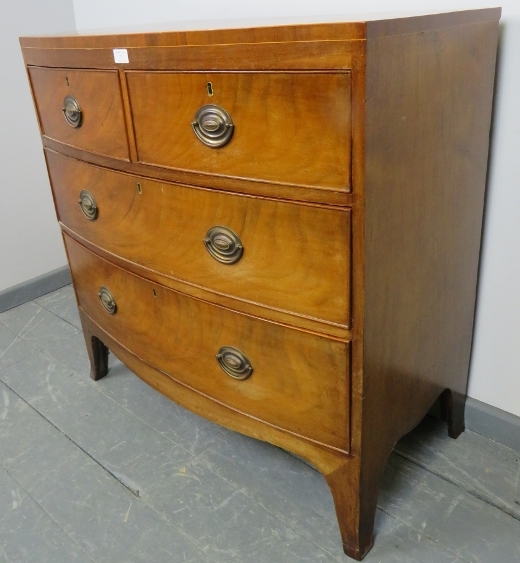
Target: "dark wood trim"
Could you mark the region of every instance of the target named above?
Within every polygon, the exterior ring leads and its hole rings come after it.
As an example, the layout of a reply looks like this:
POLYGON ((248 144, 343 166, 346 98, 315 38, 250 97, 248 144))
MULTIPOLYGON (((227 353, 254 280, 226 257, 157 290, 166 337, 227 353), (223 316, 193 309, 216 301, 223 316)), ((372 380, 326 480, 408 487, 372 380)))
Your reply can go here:
POLYGON ((138 162, 137 146, 135 136, 135 132, 131 115, 131 108, 129 95, 125 72, 121 69, 119 69, 119 76, 121 92, 121 96, 123 104, 124 113, 130 159, 131 162, 138 162))

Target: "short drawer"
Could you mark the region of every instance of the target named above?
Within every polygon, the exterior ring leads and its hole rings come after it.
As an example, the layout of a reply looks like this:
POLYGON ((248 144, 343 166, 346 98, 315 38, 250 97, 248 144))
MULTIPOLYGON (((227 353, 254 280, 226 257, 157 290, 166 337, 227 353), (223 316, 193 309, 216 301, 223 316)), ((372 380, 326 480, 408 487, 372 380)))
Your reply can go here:
POLYGON ((126 75, 129 91, 139 162, 221 176, 301 186, 309 186, 348 192, 350 187, 351 107, 351 85, 349 73, 184 73, 127 71, 126 75))
MULTIPOLYGON (((193 294, 193 284, 209 291, 295 315, 297 320, 315 319, 333 326, 348 328, 350 317, 350 210, 264 199, 158 182, 89 165, 47 150, 46 155, 59 218, 64 225, 98 247, 141 266, 190 284, 181 290, 193 294), (90 218, 80 204, 88 205, 90 196, 96 210, 90 218)), ((209 294, 205 299, 213 300, 209 294)))
POLYGON ((99 257, 65 235, 65 241, 80 307, 100 326, 122 345, 145 361, 194 389, 238 411, 307 438, 344 450, 348 449, 350 376, 349 367, 349 344, 252 318, 197 300, 135 276, 99 257))
POLYGON ((129 152, 118 71, 56 69, 29 67, 29 75, 43 135, 76 148, 124 160, 129 160, 129 152))

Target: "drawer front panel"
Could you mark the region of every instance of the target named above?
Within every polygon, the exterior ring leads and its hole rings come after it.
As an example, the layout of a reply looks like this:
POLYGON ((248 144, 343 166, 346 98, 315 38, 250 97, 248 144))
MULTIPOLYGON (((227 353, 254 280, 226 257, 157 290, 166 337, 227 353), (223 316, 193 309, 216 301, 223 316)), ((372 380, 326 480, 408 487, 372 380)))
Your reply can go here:
MULTIPOLYGON (((106 170, 46 151, 48 166, 60 220, 70 229, 97 246, 142 266, 212 291, 280 310, 347 327, 349 323, 350 269, 350 210, 332 210, 323 207, 273 201, 163 183, 106 170), (233 257, 233 248, 223 251, 224 262, 220 259, 217 236, 219 227, 228 229, 237 236, 242 247, 233 257), (97 209, 95 220, 89 220, 78 204, 79 197, 84 189, 94 198, 97 209), (211 243, 203 242, 213 226, 218 230, 210 233, 211 243), (226 263, 228 255, 237 262, 226 263)), ((223 242, 230 241, 224 230, 223 242)))
POLYGON ((349 422, 349 345, 239 314, 183 295, 129 273, 100 258, 69 237, 64 235, 80 307, 97 323, 124 346, 152 365, 199 391, 241 412, 310 439, 344 450, 348 447, 349 422), (225 361, 231 370, 240 368, 239 361, 222 348, 227 346, 239 350, 247 357, 252 373, 247 379, 239 380, 227 374, 219 365, 225 361), (104 305, 98 295, 101 289, 104 305), (221 357, 215 358, 220 349, 221 357))
POLYGON ((144 163, 224 176, 303 186, 323 187, 340 191, 349 191, 350 175, 351 113, 350 74, 274 73, 194 73, 128 72, 127 76, 139 160, 144 163), (232 134, 228 143, 218 148, 207 146, 199 138, 201 131, 225 140, 226 135, 232 134), (225 125, 226 117, 204 109, 199 117, 204 126, 193 126, 198 110, 208 105, 217 106, 226 112, 232 123, 232 128, 225 125))
POLYGON ((29 73, 43 135, 80 149, 129 161, 129 152, 118 71, 109 71, 57 69, 30 67, 29 73), (69 111, 67 120, 64 110, 68 106, 69 111), (78 105, 74 108, 71 100, 75 100, 78 105))

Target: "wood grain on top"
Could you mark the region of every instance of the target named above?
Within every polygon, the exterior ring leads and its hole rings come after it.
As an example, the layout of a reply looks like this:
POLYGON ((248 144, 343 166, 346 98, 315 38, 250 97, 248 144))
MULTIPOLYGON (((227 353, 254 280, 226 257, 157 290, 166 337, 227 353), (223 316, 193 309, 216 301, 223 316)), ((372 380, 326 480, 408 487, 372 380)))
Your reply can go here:
POLYGON ((389 35, 496 20, 500 18, 501 8, 482 9, 434 14, 408 13, 400 13, 397 17, 386 14, 351 14, 327 16, 307 17, 243 19, 161 23, 159 30, 146 31, 156 26, 152 24, 144 24, 138 27, 142 29, 128 31, 125 27, 91 33, 84 32, 61 36, 45 37, 22 37, 20 41, 23 48, 40 48, 129 47, 137 47, 197 45, 240 43, 327 41, 357 40, 384 35, 389 35), (170 31, 175 28, 179 31, 170 31))

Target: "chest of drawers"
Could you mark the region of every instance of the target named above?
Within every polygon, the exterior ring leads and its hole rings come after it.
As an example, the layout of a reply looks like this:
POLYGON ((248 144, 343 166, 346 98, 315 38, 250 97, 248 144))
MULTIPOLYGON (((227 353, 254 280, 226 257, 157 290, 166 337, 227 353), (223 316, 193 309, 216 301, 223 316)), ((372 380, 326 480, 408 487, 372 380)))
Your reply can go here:
POLYGON ((438 398, 452 438, 464 430, 464 409, 472 336, 487 162, 499 8, 407 18, 198 31, 20 39, 38 116, 53 195, 71 269, 94 380, 106 375, 108 348, 142 379, 179 404, 222 425, 287 449, 310 461, 326 477, 334 499, 346 554, 360 560, 372 546, 379 477, 395 442, 418 423, 438 398))

